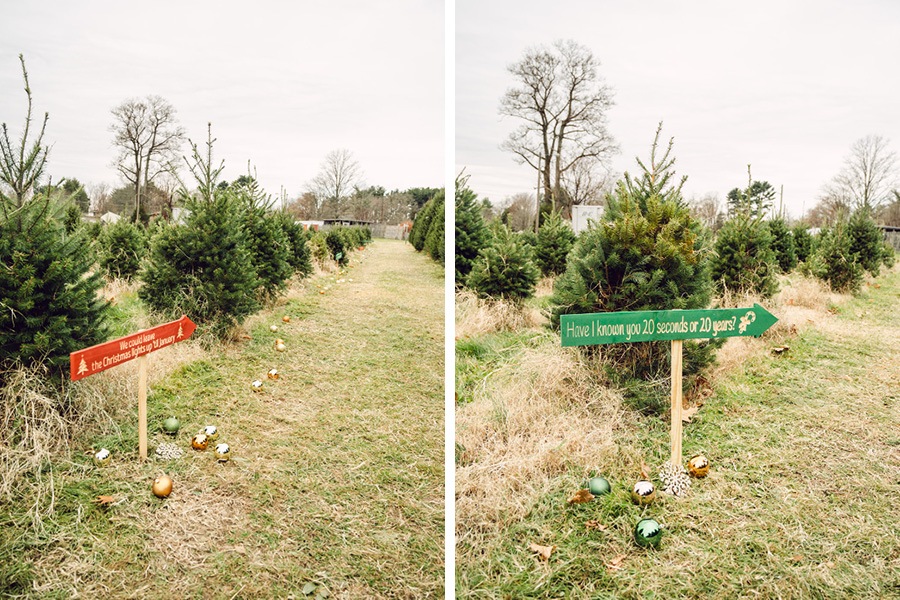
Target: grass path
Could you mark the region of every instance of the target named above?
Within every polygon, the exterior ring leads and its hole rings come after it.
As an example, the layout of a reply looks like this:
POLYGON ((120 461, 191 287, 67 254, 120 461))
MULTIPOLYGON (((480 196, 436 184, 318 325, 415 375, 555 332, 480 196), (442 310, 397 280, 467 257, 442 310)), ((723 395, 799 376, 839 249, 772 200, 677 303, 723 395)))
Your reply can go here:
MULTIPOLYGON (((328 595, 339 598, 419 598, 443 595, 443 272, 403 242, 379 240, 363 252, 355 253, 350 269, 311 280, 272 310, 255 316, 247 324, 250 339, 239 346, 184 365, 152 388, 149 405, 151 433, 168 414, 178 414, 184 426, 176 441, 187 452, 183 458, 165 464, 136 462, 136 430, 122 423, 121 433, 99 438, 94 443, 112 448, 118 460, 110 469, 94 469, 87 458, 63 472, 58 485, 60 515, 37 541, 25 532, 16 540, 34 595, 67 597, 74 592, 93 597, 146 597, 157 589, 162 597, 248 598, 328 595), (235 454, 230 463, 218 464, 210 452, 190 451, 190 436, 207 423, 215 423, 235 454), (163 502, 149 494, 149 480, 164 469, 174 477, 176 490, 163 502), (98 494, 114 494, 124 502, 102 510, 89 502, 98 494), (272 346, 276 336, 284 339, 288 351, 279 354, 272 346), (250 390, 253 379, 265 381, 261 393, 250 390), (278 381, 265 378, 272 367, 280 373, 278 381)), ((164 436, 151 434, 151 450, 164 436)))
MULTIPOLYGON (((644 510, 631 504, 628 493, 642 458, 655 470, 668 458, 669 427, 667 417, 642 417, 631 412, 614 431, 610 447, 597 453, 597 464, 575 464, 562 455, 557 462, 562 466, 547 482, 544 493, 529 500, 525 517, 495 522, 478 537, 479 547, 466 544, 458 548, 458 588, 461 598, 900 598, 900 543, 895 506, 900 488, 900 321, 900 272, 895 269, 853 298, 810 321, 799 311, 797 334, 784 325, 763 340, 741 340, 730 370, 718 376, 715 392, 684 432, 684 457, 700 451, 710 457, 714 469, 706 480, 696 481, 686 499, 663 498, 644 510), (613 482, 613 494, 587 504, 567 506, 566 499, 580 487, 586 470, 601 468, 613 482), (631 538, 632 528, 642 514, 661 521, 665 532, 661 548, 652 552, 636 547, 631 538), (550 560, 542 564, 528 548, 529 543, 558 546, 550 560), (768 348, 785 343, 791 347, 785 355, 773 355, 768 348)), ((473 523, 461 523, 464 539, 475 539, 473 523)), ((793 307, 779 307, 778 316, 789 315, 793 307)), ((563 437, 557 442, 560 449, 574 442, 563 437)))

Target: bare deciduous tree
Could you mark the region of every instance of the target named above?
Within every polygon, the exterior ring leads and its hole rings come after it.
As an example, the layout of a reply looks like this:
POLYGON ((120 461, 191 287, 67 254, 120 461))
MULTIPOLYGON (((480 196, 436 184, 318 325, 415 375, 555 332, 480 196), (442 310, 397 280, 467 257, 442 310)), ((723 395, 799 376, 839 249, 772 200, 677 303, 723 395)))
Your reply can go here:
POLYGON ((856 141, 852 146, 850 153, 845 160, 843 168, 824 189, 823 198, 844 203, 855 209, 861 209, 873 212, 892 199, 892 190, 898 185, 896 154, 888 148, 889 141, 881 136, 870 135, 856 141))
POLYGON ((708 193, 698 198, 692 198, 689 202, 690 209, 692 216, 714 231, 718 230, 724 222, 725 216, 720 199, 716 193, 708 193))
POLYGON ((571 205, 578 204, 601 204, 606 193, 611 192, 615 177, 609 166, 594 160, 583 160, 575 164, 563 177, 563 186, 566 196, 571 204, 559 207, 564 217, 571 218, 571 205))
POLYGON ((597 72, 599 64, 589 49, 571 40, 555 42, 552 48, 539 47, 527 50, 523 59, 507 68, 517 81, 517 86, 508 89, 501 100, 500 113, 524 121, 501 146, 517 155, 519 161, 539 171, 543 198, 555 210, 562 195, 563 177, 579 163, 586 160, 603 161, 618 149, 606 126, 606 112, 613 103, 611 89, 602 82, 597 72))
POLYGON ((513 231, 521 231, 531 229, 535 219, 537 210, 535 198, 533 194, 522 192, 509 197, 506 202, 507 206, 503 210, 501 214, 501 220, 513 231))
POLYGON ((184 130, 177 122, 175 108, 160 96, 151 95, 143 99, 129 99, 111 110, 115 119, 109 130, 114 134, 113 143, 119 152, 113 164, 126 181, 134 187, 135 220, 139 219, 143 190, 161 173, 171 170, 175 163, 185 134, 184 130))
POLYGON ((309 186, 309 190, 315 194, 318 200, 318 210, 319 216, 328 217, 339 217, 342 201, 357 187, 361 185, 362 172, 358 163, 353 157, 351 151, 344 149, 332 150, 327 154, 318 173, 309 186))

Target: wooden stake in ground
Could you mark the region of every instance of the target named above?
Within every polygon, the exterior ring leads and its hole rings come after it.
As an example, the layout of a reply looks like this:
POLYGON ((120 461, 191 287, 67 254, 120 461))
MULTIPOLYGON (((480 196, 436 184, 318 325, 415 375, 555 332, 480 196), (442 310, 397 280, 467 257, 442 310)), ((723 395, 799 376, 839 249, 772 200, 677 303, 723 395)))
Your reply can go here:
POLYGON ((152 352, 189 338, 196 328, 195 324, 185 315, 181 319, 114 340, 93 346, 70 354, 70 377, 75 381, 113 367, 136 358, 139 360, 138 405, 139 433, 139 452, 141 460, 147 460, 147 384, 148 372, 146 355, 152 352))
POLYGON ((779 319, 756 303, 752 308, 656 311, 632 311, 562 315, 560 319, 561 346, 574 346, 670 340, 672 344, 671 352, 671 464, 681 464, 682 449, 683 367, 683 339, 710 339, 740 336, 760 336, 779 319))

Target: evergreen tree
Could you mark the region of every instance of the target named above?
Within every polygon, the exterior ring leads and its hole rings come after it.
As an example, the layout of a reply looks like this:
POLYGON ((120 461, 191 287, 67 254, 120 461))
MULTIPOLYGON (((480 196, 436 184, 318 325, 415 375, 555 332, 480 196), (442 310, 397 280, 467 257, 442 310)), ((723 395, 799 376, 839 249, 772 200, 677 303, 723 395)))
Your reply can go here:
POLYGON ((458 287, 463 285, 481 249, 489 243, 489 233, 482 216, 480 203, 477 202, 477 195, 466 186, 468 177, 459 176, 455 182, 455 280, 458 287))
POLYGON ((518 235, 511 233, 503 224, 498 224, 491 243, 480 252, 466 280, 466 285, 480 296, 485 298, 506 299, 518 304, 533 295, 540 273, 533 260, 533 253, 531 247, 522 243, 518 235))
POLYGON ((778 217, 768 222, 769 231, 772 236, 772 250, 774 251, 778 265, 783 273, 789 273, 797 266, 797 259, 793 234, 782 217, 778 217))
POLYGON ((329 252, 330 257, 341 266, 347 265, 349 258, 350 245, 348 242, 347 235, 342 226, 330 228, 325 234, 325 242, 329 252))
POLYGON ((806 262, 812 252, 813 246, 813 238, 804 224, 797 224, 792 230, 792 235, 794 243, 796 255, 798 262, 806 262))
POLYGON ((536 236, 535 257, 536 263, 544 276, 556 276, 566 270, 566 258, 575 242, 576 237, 574 232, 567 222, 563 220, 559 212, 552 212, 540 227, 536 236))
POLYGON ((729 219, 718 233, 715 244, 715 255, 712 260, 712 276, 722 291, 728 290, 739 293, 755 293, 767 298, 775 294, 778 288, 775 270, 777 262, 775 253, 772 247, 773 239, 766 223, 743 213, 729 219))
POLYGON ((107 335, 108 303, 99 298, 102 276, 91 272, 92 256, 89 243, 81 227, 67 234, 61 222, 62 207, 71 199, 52 200, 59 195, 49 183, 45 193, 34 193, 40 186, 48 160, 49 147, 42 143, 48 118, 46 112, 38 134, 32 139, 32 97, 23 55, 19 54, 28 106, 23 131, 15 144, 11 142, 7 123, 2 124, 0 139, 0 309, 0 384, 5 373, 17 364, 43 364, 55 375, 66 372, 70 352, 104 341, 107 335))
POLYGON ((66 372, 70 352, 105 341, 108 333, 108 303, 98 295, 103 283, 101 274, 91 272, 93 257, 83 229, 67 235, 58 217, 61 208, 49 198, 40 194, 15 208, 7 197, 0 199, 6 209, 0 217, 0 303, 0 374, 16 364, 45 364, 55 374, 66 372))
MULTIPOLYGON (((712 286, 706 255, 708 251, 708 232, 693 218, 681 195, 684 179, 677 185, 673 183, 675 158, 670 156, 673 144, 672 139, 661 157, 657 157, 660 128, 652 146, 649 168, 637 160, 643 174, 635 181, 627 172, 611 197, 602 221, 579 236, 569 256, 566 270, 556 281, 552 298, 551 325, 557 329, 562 314, 645 310, 706 308, 711 300, 712 286)), ((627 381, 641 380, 631 391, 650 387, 649 405, 658 409, 665 390, 653 383, 663 380, 668 371, 670 344, 657 342, 607 346, 602 353, 627 381)), ((714 349, 720 344, 685 342, 685 375, 693 376, 712 362, 714 349)), ((585 347, 584 351, 589 357, 598 354, 593 347, 585 347)))
POLYGON ((445 251, 444 247, 445 243, 445 205, 444 192, 442 189, 430 202, 434 202, 433 216, 430 220, 428 231, 425 237, 423 249, 436 262, 443 264, 445 251))
POLYGON ((117 223, 104 226, 99 238, 99 264, 111 278, 121 278, 125 280, 131 280, 138 272, 141 266, 141 262, 147 253, 147 244, 146 233, 142 227, 124 219, 120 219, 117 223))
POLYGON ((877 276, 882 265, 885 264, 886 250, 882 232, 866 210, 860 209, 852 214, 847 225, 847 231, 850 241, 850 252, 856 262, 873 276, 877 276))
POLYGON ((308 231, 305 230, 301 224, 295 223, 293 218, 289 214, 282 212, 278 212, 273 217, 280 227, 289 243, 290 249, 288 257, 288 262, 295 273, 299 274, 302 277, 308 277, 312 272, 311 252, 308 242, 310 236, 308 231))
POLYGON ((832 290, 840 292, 857 292, 861 287, 864 271, 861 265, 855 260, 855 256, 851 250, 851 239, 849 234, 847 222, 839 219, 831 228, 821 232, 815 249, 806 266, 805 271, 826 282, 832 290))
POLYGON ((409 241, 417 251, 423 251, 426 236, 436 212, 435 208, 436 202, 434 198, 430 198, 416 216, 411 229, 409 237, 409 241))

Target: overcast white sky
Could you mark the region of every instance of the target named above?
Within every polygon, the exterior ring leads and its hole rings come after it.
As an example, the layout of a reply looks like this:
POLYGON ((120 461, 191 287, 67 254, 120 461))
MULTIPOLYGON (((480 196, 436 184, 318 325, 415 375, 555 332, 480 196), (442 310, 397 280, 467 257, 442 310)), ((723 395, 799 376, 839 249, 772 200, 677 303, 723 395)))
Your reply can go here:
POLYGON ((466 167, 472 189, 495 204, 518 192, 534 192, 535 172, 514 163, 513 155, 497 148, 517 123, 498 114, 499 99, 514 82, 505 67, 520 59, 527 47, 569 38, 589 47, 601 63, 600 73, 615 92, 616 105, 609 111, 609 128, 623 149, 612 164, 617 171, 637 172, 634 156, 647 157, 658 122, 664 121, 664 138, 675 137, 676 173, 690 177, 683 191, 688 198, 714 192, 723 200, 729 189, 746 186, 748 162, 755 179, 768 181, 778 190, 783 184, 785 207, 795 218, 815 204, 822 186, 839 170, 854 141, 871 133, 887 137, 894 152, 900 150, 900 79, 897 75, 900 51, 900 1, 862 0, 853 3, 836 0, 727 2, 717 0, 617 2, 606 0, 571 0, 554 4, 535 0, 456 0, 456 160, 458 168, 466 167))
POLYGON ((56 179, 75 176, 85 184, 105 181, 117 187, 122 183, 114 169, 110 109, 129 98, 156 94, 171 102, 193 142, 205 143, 207 122, 212 122, 216 156, 225 160, 224 179, 231 180, 245 173, 250 159, 266 191, 277 197, 282 185, 292 199, 304 191, 330 150, 348 148, 362 167, 366 184, 393 189, 444 184, 444 9, 442 0, 344 0, 179 2, 160 0, 148 4, 107 0, 74 2, 4 2, 0 14, 0 117, 18 137, 27 106, 17 54, 24 53, 36 111, 51 114, 45 141, 52 144, 48 173, 56 179))

